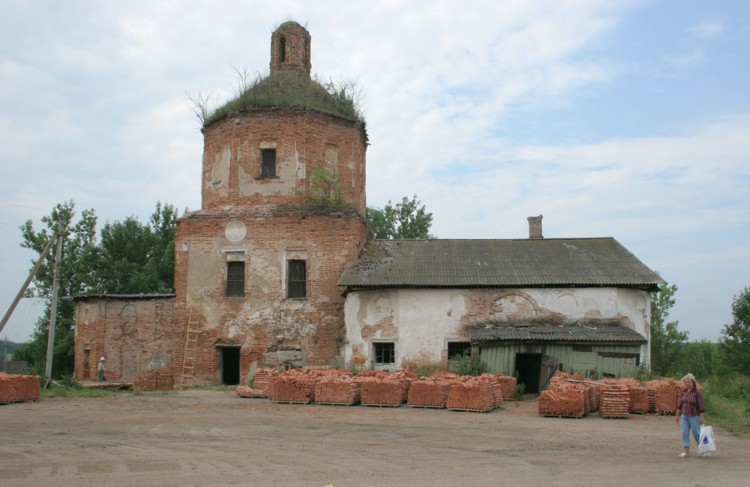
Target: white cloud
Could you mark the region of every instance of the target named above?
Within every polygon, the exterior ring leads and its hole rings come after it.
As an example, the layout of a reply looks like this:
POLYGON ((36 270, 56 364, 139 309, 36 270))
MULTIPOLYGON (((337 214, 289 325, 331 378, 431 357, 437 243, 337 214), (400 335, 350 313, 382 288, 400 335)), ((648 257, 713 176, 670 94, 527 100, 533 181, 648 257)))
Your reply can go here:
POLYGON ((664 61, 673 66, 679 68, 695 68, 704 66, 707 59, 705 48, 701 47, 696 47, 688 52, 677 53, 665 56, 664 61))
POLYGON ((719 37, 724 34, 726 28, 723 22, 716 20, 708 20, 698 24, 697 24, 688 28, 688 32, 690 35, 700 39, 714 39, 719 37))

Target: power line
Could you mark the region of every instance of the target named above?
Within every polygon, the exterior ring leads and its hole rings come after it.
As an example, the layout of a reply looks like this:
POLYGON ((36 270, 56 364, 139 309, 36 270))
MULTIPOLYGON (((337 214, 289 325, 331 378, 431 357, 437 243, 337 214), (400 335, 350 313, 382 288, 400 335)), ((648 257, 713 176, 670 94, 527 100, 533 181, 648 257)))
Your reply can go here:
POLYGON ((21 205, 10 203, 0 201, 0 204, 8 206, 11 206, 19 208, 28 209, 44 213, 47 211, 41 209, 23 205, 21 205))

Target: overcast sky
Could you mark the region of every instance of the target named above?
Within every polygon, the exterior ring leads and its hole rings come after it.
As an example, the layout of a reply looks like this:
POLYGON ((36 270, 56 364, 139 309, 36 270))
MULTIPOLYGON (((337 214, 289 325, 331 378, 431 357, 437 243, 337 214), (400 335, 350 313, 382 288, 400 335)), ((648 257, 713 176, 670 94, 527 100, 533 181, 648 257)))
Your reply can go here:
MULTIPOLYGON (((29 218, 38 222, 57 203, 74 199, 78 210, 93 208, 102 224, 134 216, 146 222, 158 201, 193 210, 200 209, 202 135, 187 94, 211 95, 216 105, 232 96, 238 70, 268 74, 271 31, 285 20, 297 20, 312 33, 312 71, 322 80, 349 80, 358 82, 371 145, 367 154, 367 202, 375 207, 416 194, 434 216, 432 233, 442 238, 527 238, 527 216, 543 214, 544 237, 613 237, 680 291, 670 317, 693 339, 717 339, 731 318, 730 302, 750 281, 750 1, 662 1, 398 1, 62 1, 0 0, 0 314, 4 314, 26 277, 36 254, 21 248, 20 225, 29 218)), ((22 342, 31 335, 38 309, 25 299, 0 337, 22 342)))

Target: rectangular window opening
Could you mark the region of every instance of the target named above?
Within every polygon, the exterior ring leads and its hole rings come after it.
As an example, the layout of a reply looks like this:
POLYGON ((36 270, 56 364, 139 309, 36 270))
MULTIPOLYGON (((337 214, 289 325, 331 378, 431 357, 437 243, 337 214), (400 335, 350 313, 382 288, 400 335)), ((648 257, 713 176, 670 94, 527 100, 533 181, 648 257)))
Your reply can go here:
POLYGON ((276 149, 261 149, 262 160, 261 173, 261 177, 267 178, 271 178, 276 177, 276 149))
POLYGON ((471 346, 470 342, 448 342, 448 360, 464 355, 471 355, 471 346))
POLYGON ((245 262, 239 261, 231 261, 226 263, 227 264, 226 273, 226 297, 244 297, 245 293, 245 262))
POLYGON ((288 263, 287 298, 306 298, 306 260, 289 260, 288 263))
POLYGON ((391 342, 381 342, 372 344, 374 347, 375 363, 380 365, 391 364, 395 364, 395 343, 391 342))

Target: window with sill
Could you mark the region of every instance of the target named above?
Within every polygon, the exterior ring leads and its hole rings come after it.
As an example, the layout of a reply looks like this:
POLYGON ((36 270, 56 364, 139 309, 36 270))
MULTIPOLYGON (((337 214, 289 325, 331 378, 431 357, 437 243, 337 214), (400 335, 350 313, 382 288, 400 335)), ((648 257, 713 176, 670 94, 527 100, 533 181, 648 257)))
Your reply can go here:
POLYGON ((272 178, 276 177, 276 149, 262 149, 261 152, 262 165, 261 166, 261 177, 266 178, 272 178))
POLYGON ((241 261, 231 261, 226 263, 226 297, 244 297, 245 293, 245 262, 241 261))
POLYGON ((287 264, 288 275, 287 276, 287 298, 306 298, 306 260, 289 260, 287 264))
POLYGON ((379 342, 373 344, 374 360, 377 365, 384 365, 395 364, 395 343, 391 342, 379 342))

